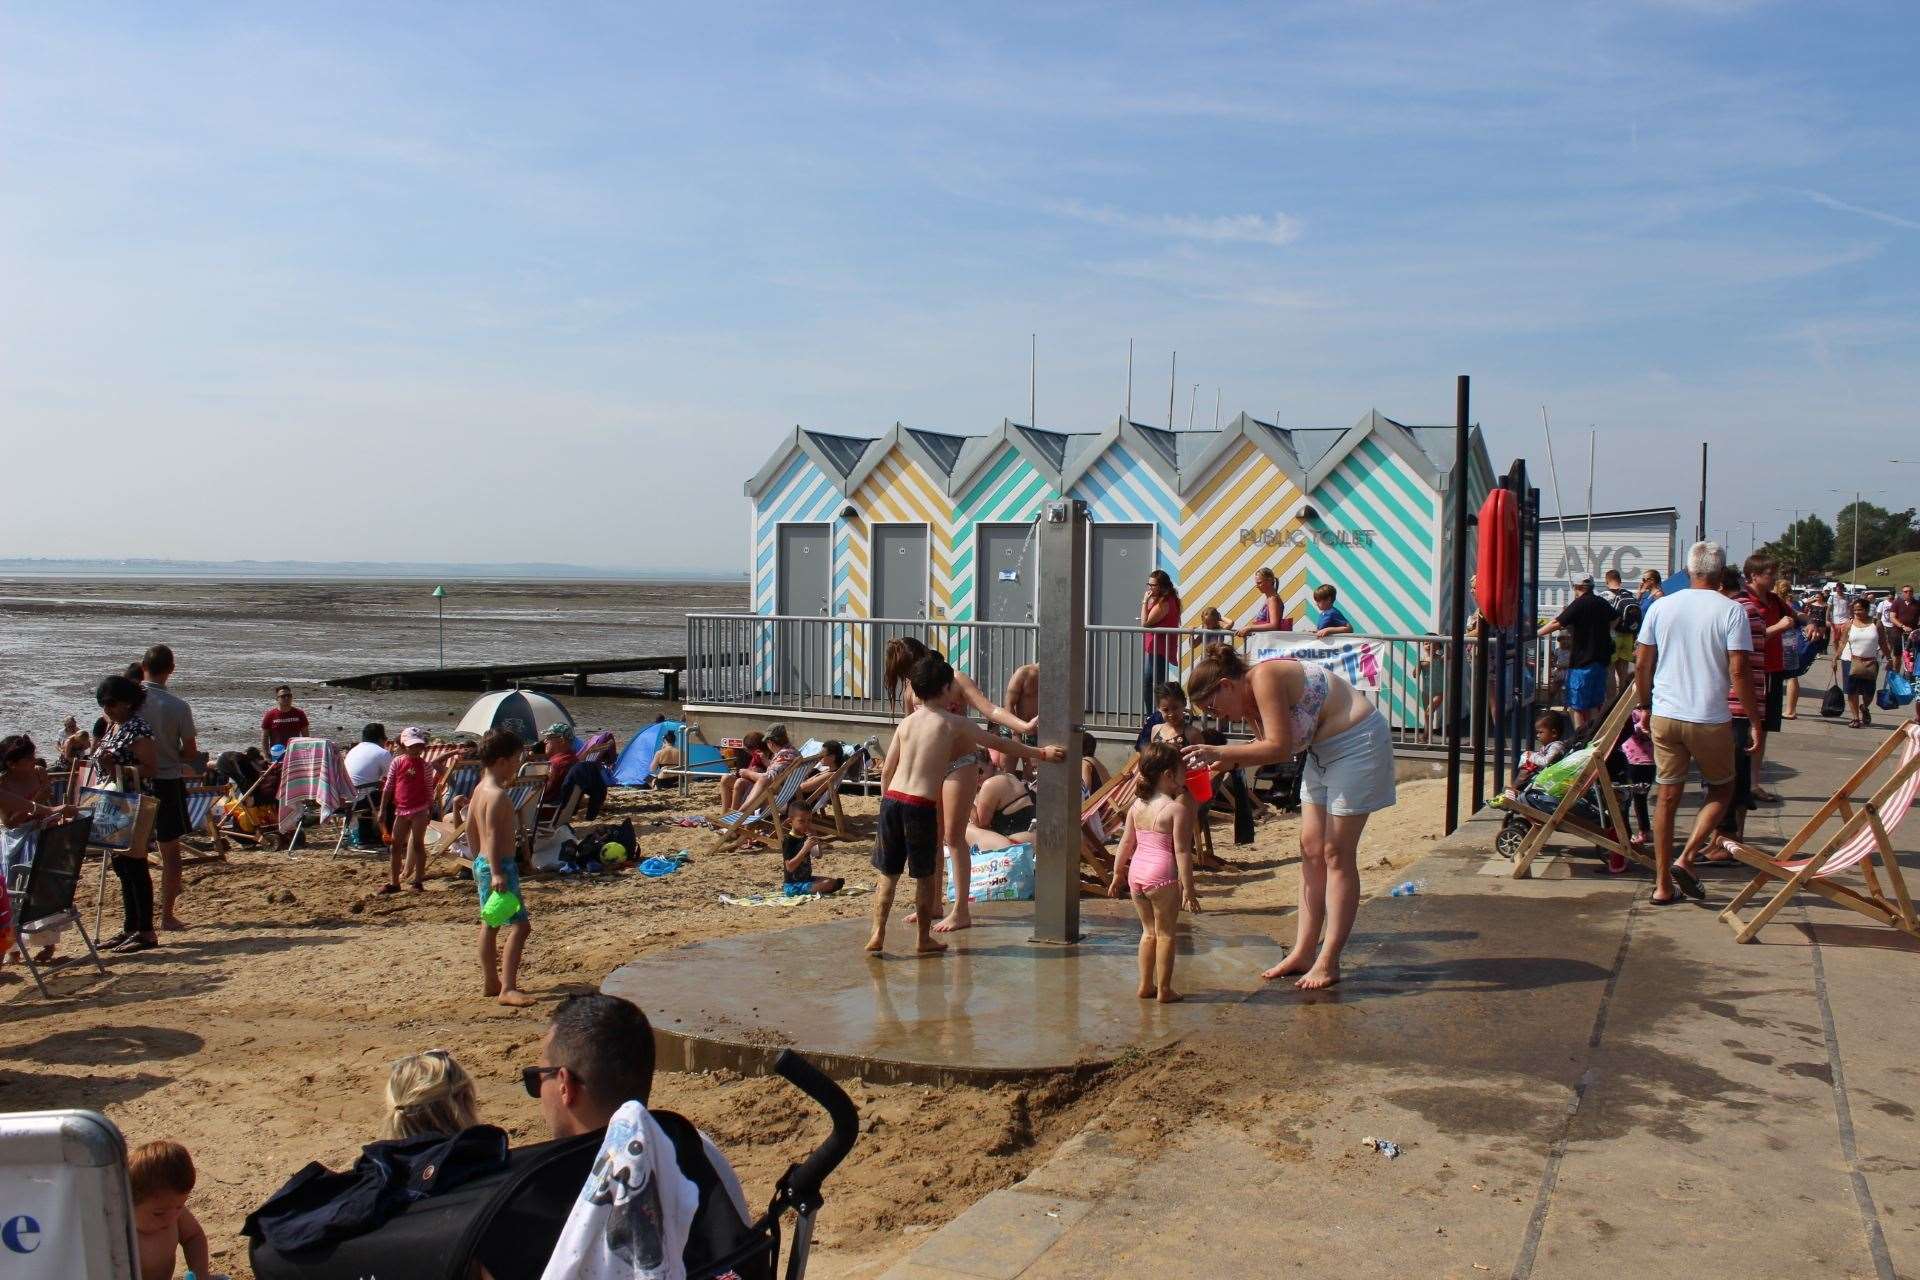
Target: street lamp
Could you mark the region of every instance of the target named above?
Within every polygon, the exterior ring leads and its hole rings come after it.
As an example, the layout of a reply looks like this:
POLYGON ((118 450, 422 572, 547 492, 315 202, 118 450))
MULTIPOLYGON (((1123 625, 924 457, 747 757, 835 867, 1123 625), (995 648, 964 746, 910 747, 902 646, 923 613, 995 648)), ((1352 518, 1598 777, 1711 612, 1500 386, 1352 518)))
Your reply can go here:
MULTIPOLYGON (((1854 507, 1852 562, 1851 580, 1857 582, 1858 578, 1859 530, 1860 507, 1863 491, 1854 490, 1854 507)), ((1848 491, 1843 489, 1829 489, 1828 492, 1845 495, 1848 491)), ((1871 491, 1878 495, 1885 491, 1871 491)), ((1888 460, 1895 463, 1901 460, 1888 460)))
POLYGON ((446 593, 443 585, 436 585, 432 595, 437 604, 439 627, 439 666, 444 669, 444 601, 446 593))

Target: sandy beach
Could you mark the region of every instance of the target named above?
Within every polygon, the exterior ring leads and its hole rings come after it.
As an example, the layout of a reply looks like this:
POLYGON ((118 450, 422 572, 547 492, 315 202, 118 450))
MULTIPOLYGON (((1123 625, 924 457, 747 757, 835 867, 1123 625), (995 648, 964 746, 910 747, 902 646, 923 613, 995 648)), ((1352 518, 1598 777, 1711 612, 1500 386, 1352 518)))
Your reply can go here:
MULTIPOLYGON (((723 854, 707 831, 672 825, 684 812, 677 796, 615 791, 609 816, 634 818, 642 856, 689 850, 691 864, 657 881, 630 870, 589 880, 539 876, 527 882, 534 927, 522 980, 537 1006, 514 1012, 479 997, 473 886, 440 863, 425 895, 378 896, 385 858, 307 850, 300 857, 235 850, 226 861, 189 868, 182 914, 191 927, 149 954, 111 959, 106 981, 77 965, 53 979, 57 1000, 43 1002, 18 966, 0 979, 0 1105, 9 1110, 83 1106, 105 1111, 135 1143, 164 1135, 188 1145, 202 1173, 193 1203, 212 1240, 218 1268, 248 1277, 243 1216, 310 1159, 344 1168, 376 1131, 387 1064, 407 1052, 449 1048, 477 1078, 483 1119, 503 1126, 517 1142, 544 1138, 536 1106, 519 1088, 517 1069, 534 1061, 548 1009, 564 994, 590 990, 623 961, 691 941, 864 913, 870 900, 859 894, 783 907, 727 907, 717 895, 764 892, 778 880, 777 856, 765 850, 723 854)), ((1280 1064, 1249 1074, 1243 1048, 1190 1041, 1089 1077, 1030 1087, 848 1086, 863 1114, 861 1144, 829 1185, 815 1275, 873 1276, 983 1194, 1016 1181, 1065 1139, 1093 1125, 1124 1145, 1154 1144, 1189 1119, 1245 1095, 1270 1126, 1317 1089, 1280 1064)), ((824 1134, 823 1118, 780 1081, 663 1073, 653 1101, 694 1118, 733 1159, 754 1202, 764 1200, 780 1170, 824 1134)), ((1219 848, 1235 869, 1200 878, 1204 909, 1245 915, 1250 928, 1290 938, 1297 883, 1297 822, 1278 815, 1260 823, 1254 845, 1219 848)), ((1370 899, 1439 837, 1443 787, 1438 780, 1403 784, 1399 805, 1370 822, 1359 857, 1370 899)), ((872 801, 850 800, 854 838, 828 847, 818 870, 868 886, 872 801)))

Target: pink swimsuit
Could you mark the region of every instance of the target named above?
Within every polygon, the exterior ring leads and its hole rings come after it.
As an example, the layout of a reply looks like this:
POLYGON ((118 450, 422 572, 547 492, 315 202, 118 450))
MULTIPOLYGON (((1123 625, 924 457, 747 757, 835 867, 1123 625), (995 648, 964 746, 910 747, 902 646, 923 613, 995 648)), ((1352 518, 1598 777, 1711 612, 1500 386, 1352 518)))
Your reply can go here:
POLYGON ((1171 835, 1145 829, 1135 828, 1136 845, 1128 870, 1128 882, 1130 890, 1135 893, 1148 893, 1179 881, 1171 835))

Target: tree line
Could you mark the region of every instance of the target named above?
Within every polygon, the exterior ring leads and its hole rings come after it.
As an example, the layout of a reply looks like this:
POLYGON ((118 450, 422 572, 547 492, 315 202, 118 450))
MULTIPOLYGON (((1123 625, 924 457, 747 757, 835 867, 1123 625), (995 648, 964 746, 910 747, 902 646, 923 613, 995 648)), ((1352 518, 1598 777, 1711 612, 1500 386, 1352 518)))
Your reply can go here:
POLYGON ((1805 572, 1844 577, 1856 564, 1865 565, 1903 552, 1920 551, 1920 527, 1914 507, 1897 512, 1866 501, 1844 505, 1830 523, 1815 513, 1802 517, 1788 527, 1781 536, 1763 545, 1758 551, 1805 572), (1855 554, 1856 506, 1858 550, 1855 554))

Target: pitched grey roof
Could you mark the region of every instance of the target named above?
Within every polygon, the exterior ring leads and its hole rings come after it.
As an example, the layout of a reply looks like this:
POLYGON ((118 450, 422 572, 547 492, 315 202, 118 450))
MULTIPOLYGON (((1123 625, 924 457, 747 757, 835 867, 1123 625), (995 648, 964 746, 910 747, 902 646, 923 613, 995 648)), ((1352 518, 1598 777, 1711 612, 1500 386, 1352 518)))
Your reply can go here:
POLYGON ((858 438, 803 429, 802 434, 813 443, 842 481, 855 470, 868 446, 873 443, 872 438, 858 438))
POLYGON ((943 481, 954 471, 966 442, 966 437, 917 429, 907 428, 904 433, 921 447, 939 467, 943 481))

